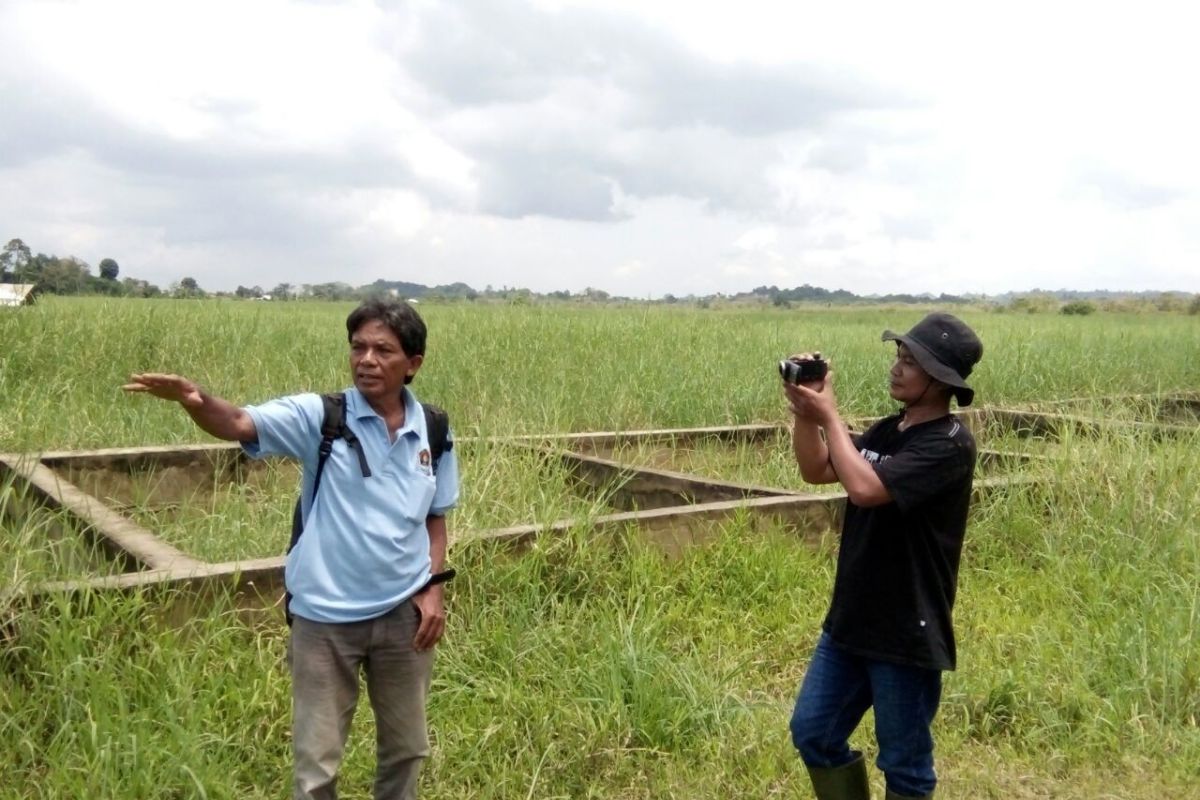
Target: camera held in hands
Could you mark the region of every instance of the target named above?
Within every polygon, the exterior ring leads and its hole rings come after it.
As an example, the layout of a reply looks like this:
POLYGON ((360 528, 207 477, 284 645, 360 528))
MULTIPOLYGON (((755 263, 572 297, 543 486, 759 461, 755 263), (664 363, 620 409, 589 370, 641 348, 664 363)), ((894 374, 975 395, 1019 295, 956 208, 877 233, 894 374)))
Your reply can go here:
POLYGON ((785 382, 796 384, 821 381, 827 376, 828 365, 819 352, 814 352, 810 359, 802 359, 795 357, 780 361, 778 365, 779 373, 785 382))

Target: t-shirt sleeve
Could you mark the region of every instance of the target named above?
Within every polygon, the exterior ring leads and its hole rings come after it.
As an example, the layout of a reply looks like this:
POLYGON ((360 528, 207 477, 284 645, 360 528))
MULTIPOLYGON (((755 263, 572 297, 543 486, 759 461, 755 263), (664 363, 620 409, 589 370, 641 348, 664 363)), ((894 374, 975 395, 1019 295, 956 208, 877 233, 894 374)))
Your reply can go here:
POLYGON ((316 457, 315 443, 320 441, 320 427, 324 411, 320 396, 316 394, 300 394, 272 400, 260 405, 244 407, 254 422, 257 434, 257 441, 242 443, 243 450, 252 458, 256 459, 271 456, 285 456, 303 461, 316 457))
POLYGON ((428 513, 432 516, 442 516, 456 506, 459 498, 459 473, 455 449, 449 446, 454 442, 453 430, 449 430, 447 434, 447 447, 441 455, 437 464, 435 493, 428 513))
POLYGON ((974 470, 974 454, 971 448, 947 435, 922 437, 903 448, 899 452, 875 465, 876 473, 901 511, 908 511, 969 477, 974 470))

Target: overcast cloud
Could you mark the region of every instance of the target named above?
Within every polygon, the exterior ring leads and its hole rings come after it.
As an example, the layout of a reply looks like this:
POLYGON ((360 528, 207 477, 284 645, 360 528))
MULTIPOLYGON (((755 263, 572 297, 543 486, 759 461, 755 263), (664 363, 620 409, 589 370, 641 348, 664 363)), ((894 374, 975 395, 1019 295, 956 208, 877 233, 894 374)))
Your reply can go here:
POLYGON ((1200 113, 1190 98, 1200 54, 1189 40, 1197 25, 1186 5, 1018 4, 978 12, 961 3, 905 4, 598 2, 146 2, 0 2, 0 240, 20 237, 36 251, 120 262, 122 274, 166 285, 190 275, 207 289, 383 279, 580 291, 587 286, 640 297, 810 284, 858 292, 996 292, 1048 288, 1200 291, 1200 113))

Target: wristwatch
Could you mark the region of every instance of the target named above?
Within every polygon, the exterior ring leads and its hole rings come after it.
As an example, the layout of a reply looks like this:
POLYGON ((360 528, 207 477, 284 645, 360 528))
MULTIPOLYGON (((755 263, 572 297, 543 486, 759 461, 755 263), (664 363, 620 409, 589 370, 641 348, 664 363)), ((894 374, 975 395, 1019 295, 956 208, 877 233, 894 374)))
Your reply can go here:
POLYGON ((456 570, 452 568, 447 569, 432 575, 426 585, 426 588, 434 585, 448 582, 456 576, 456 570))

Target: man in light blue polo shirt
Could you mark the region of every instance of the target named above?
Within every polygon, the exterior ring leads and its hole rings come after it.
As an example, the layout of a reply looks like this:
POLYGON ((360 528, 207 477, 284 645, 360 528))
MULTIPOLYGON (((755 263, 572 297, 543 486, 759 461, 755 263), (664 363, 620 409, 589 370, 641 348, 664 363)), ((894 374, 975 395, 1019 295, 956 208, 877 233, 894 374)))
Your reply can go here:
POLYGON ((335 439, 313 498, 324 406, 318 394, 293 395, 243 409, 209 394, 185 377, 161 374, 134 374, 125 389, 179 402, 203 430, 218 438, 240 442, 251 457, 286 456, 303 463, 302 535, 288 556, 285 575, 294 620, 288 652, 293 679, 294 798, 335 798, 337 775, 357 700, 360 670, 364 672, 377 727, 376 799, 415 798, 419 764, 429 753, 425 714, 435 646, 444 631, 443 583, 447 539, 445 515, 458 500, 458 468, 452 447, 433 465, 424 410, 407 386, 422 364, 427 330, 419 315, 408 304, 384 298, 364 301, 347 319, 353 387, 345 392, 345 422, 362 446, 371 476, 364 478, 357 455, 343 438, 335 439))

